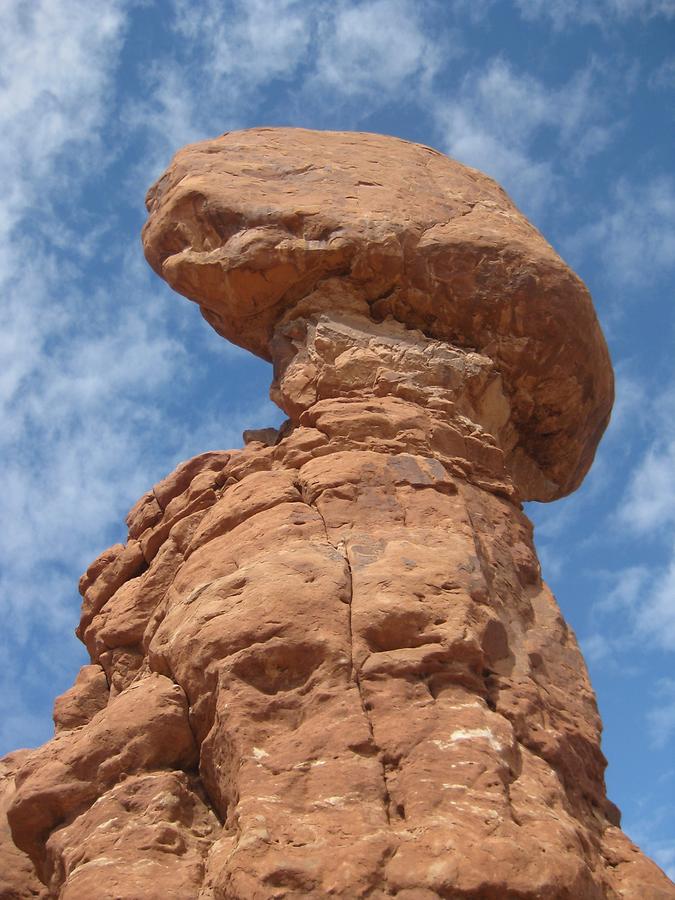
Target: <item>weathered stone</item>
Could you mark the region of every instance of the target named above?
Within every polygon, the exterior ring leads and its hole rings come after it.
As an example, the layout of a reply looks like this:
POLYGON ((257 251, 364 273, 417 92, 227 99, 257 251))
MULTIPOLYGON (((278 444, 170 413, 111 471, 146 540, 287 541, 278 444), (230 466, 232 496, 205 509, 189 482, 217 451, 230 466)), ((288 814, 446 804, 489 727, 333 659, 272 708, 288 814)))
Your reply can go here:
POLYGON ((80 583, 83 599, 81 619, 76 635, 81 638, 87 626, 95 615, 118 589, 130 578, 137 576, 147 567, 141 545, 131 538, 126 545, 116 545, 100 557, 87 571, 80 583))
POLYGON ((203 881, 205 856, 221 826, 201 797, 197 780, 181 771, 159 771, 154 773, 129 776, 102 795, 95 804, 65 827, 55 830, 47 844, 47 853, 52 862, 54 892, 63 900, 175 900, 197 896, 203 881))
POLYGON ((259 442, 266 446, 270 446, 276 443, 279 436, 279 429, 271 428, 251 429, 244 430, 242 437, 245 445, 255 442, 259 442))
POLYGON ((205 318, 226 338, 268 359, 279 358, 271 344, 276 327, 285 319, 304 320, 320 311, 349 311, 380 320, 391 317, 432 337, 491 357, 510 401, 508 465, 517 474, 523 497, 547 500, 574 490, 590 465, 594 448, 608 420, 612 399, 612 377, 607 350, 586 288, 493 180, 427 147, 379 135, 283 129, 251 129, 185 147, 147 196, 150 216, 143 232, 149 264, 176 289, 199 303, 205 318))
POLYGON ((20 750, 9 754, 0 760, 0 899, 5 900, 46 900, 49 894, 39 879, 30 858, 16 846, 7 821, 7 810, 13 799, 15 792, 15 775, 17 771, 30 755, 30 751, 20 750))
POLYGON ((184 691, 167 678, 154 673, 124 691, 108 706, 92 718, 88 727, 59 733, 53 740, 32 753, 15 774, 16 790, 8 810, 7 816, 16 845, 31 857, 45 883, 51 880, 51 862, 46 853, 46 842, 55 829, 74 819, 89 808, 98 798, 128 774, 160 770, 168 766, 189 768, 195 761, 195 744, 189 726, 184 691))
POLYGON ((7 897, 40 896, 31 859, 51 898, 219 900, 307 897, 506 900, 673 900, 675 887, 619 830, 617 808, 606 798, 599 716, 580 651, 541 575, 521 498, 553 498, 576 487, 590 463, 611 406, 613 373, 586 289, 492 181, 425 148, 379 136, 259 129, 185 148, 150 194, 145 253, 170 283, 199 302, 218 331, 274 362, 273 397, 290 417, 282 429, 246 432, 244 449, 206 453, 181 465, 138 502, 128 516, 129 542, 103 553, 82 578, 82 636, 96 665, 86 667, 54 709, 59 734, 42 748, 4 762, 10 775, 2 795, 11 833, 0 831, 0 858, 17 865, 7 897))
POLYGON ((147 528, 151 527, 161 519, 163 512, 152 490, 144 495, 134 506, 127 515, 126 521, 128 528, 130 537, 134 538, 138 538, 147 528))
POLYGON ((209 451, 179 465, 176 470, 154 486, 153 493, 160 507, 164 511, 173 499, 188 489, 196 477, 205 472, 220 472, 228 462, 230 453, 221 451, 209 451))
POLYGON ((105 673, 100 665, 86 665, 81 668, 72 687, 55 699, 53 716, 56 732, 77 728, 87 723, 108 704, 109 696, 109 688, 105 673))

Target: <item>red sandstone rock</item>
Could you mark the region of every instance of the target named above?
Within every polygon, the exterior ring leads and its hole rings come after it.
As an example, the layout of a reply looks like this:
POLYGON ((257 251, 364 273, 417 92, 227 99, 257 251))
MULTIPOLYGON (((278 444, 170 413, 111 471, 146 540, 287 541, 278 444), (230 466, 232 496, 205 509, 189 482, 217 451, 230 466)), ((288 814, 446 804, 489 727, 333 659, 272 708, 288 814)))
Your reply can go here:
POLYGON ((14 779, 17 771, 30 755, 30 751, 20 750, 9 754, 0 760, 0 899, 8 900, 41 900, 48 897, 48 892, 39 880, 30 860, 15 844, 7 821, 7 812, 15 793, 14 779))
POLYGON ((107 679, 104 671, 100 665, 88 665, 82 667, 73 686, 55 700, 53 717, 56 731, 71 730, 87 723, 99 712, 107 706, 110 698, 110 692, 107 679))
POLYGON ((58 735, 41 749, 3 761, 8 773, 0 808, 12 831, 0 831, 0 861, 13 867, 6 897, 39 896, 38 871, 48 896, 68 900, 158 898, 218 900, 306 897, 508 900, 670 900, 675 887, 619 830, 617 810, 605 797, 599 716, 576 641, 543 582, 520 497, 553 497, 575 487, 590 462, 611 404, 611 368, 586 290, 492 181, 425 148, 375 136, 285 131, 248 131, 184 150, 151 194, 145 252, 170 282, 200 302, 217 329, 275 362, 274 397, 291 417, 278 433, 249 433, 244 449, 204 454, 183 464, 137 503, 128 516, 129 542, 104 552, 83 577, 81 634, 93 660, 54 708, 58 735))
POLYGON ((205 317, 222 335, 268 359, 279 358, 269 344, 279 320, 323 310, 348 309, 379 320, 390 316, 433 337, 488 355, 495 363, 511 404, 507 435, 501 435, 508 465, 527 486, 530 499, 552 499, 576 488, 591 462, 594 448, 607 422, 612 401, 612 375, 607 352, 587 290, 493 180, 426 147, 378 135, 282 129, 252 129, 185 147, 147 196, 150 216, 143 233, 148 261, 174 288, 199 303, 205 317))

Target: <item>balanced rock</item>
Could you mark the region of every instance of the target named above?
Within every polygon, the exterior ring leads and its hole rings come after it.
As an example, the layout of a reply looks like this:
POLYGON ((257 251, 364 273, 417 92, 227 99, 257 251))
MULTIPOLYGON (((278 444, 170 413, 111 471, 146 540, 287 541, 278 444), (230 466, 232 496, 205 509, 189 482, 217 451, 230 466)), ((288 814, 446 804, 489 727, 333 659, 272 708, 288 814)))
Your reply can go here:
POLYGON ((606 798, 598 712, 579 649, 542 577, 521 500, 558 498, 580 484, 607 422, 612 401, 612 369, 587 290, 492 180, 425 147, 374 135, 259 129, 226 135, 182 150, 149 195, 144 241, 149 262, 171 285, 195 301, 218 332, 274 363, 273 397, 290 417, 280 430, 248 431, 244 449, 206 453, 183 464, 141 499, 128 515, 129 540, 102 553, 81 579, 83 606, 79 632, 92 660, 54 709, 58 734, 47 746, 6 758, 0 854, 19 872, 2 896, 105 900, 360 897, 589 900, 674 900, 675 886, 620 830, 618 809, 606 798))
POLYGON ((253 129, 184 148, 148 195, 149 218, 143 233, 148 262, 173 288, 199 303, 204 316, 222 336, 269 360, 276 357, 271 345, 280 322, 308 318, 320 311, 349 311, 376 323, 390 317, 435 339, 488 356, 510 405, 506 423, 491 422, 509 466, 527 486, 527 499, 553 499, 578 487, 609 418, 613 395, 612 369, 587 289, 493 180, 426 147, 378 135, 305 131, 301 129, 253 129))

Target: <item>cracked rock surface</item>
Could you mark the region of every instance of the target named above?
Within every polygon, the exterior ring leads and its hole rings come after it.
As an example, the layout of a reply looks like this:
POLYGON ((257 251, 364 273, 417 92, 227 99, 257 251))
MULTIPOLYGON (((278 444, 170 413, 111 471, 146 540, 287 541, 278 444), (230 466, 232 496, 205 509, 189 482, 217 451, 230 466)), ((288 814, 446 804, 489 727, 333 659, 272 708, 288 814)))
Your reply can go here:
POLYGON ((55 706, 56 737, 43 747, 6 756, 0 770, 0 898, 235 900, 300 897, 508 900, 673 900, 675 887, 621 832, 617 808, 606 798, 598 712, 578 645, 542 579, 522 498, 563 495, 579 481, 590 462, 611 405, 611 366, 586 290, 491 180, 427 150, 389 138, 259 129, 185 149, 151 193, 145 248, 152 263, 175 285, 199 301, 219 330, 274 361, 273 397, 290 417, 280 430, 247 431, 244 449, 208 452, 183 464, 139 500, 128 515, 129 540, 104 552, 83 575, 80 634, 92 659, 55 706), (437 243, 436 287, 422 277, 430 234, 437 243), (461 239, 446 230, 459 216, 461 239), (424 205, 424 229, 412 241, 424 205))

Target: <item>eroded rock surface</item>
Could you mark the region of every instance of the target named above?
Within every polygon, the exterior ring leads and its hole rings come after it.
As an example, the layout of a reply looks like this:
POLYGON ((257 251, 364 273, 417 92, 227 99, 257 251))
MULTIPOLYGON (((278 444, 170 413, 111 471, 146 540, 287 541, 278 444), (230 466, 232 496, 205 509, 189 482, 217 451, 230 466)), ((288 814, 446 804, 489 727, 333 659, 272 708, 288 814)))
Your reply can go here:
POLYGON ((455 346, 484 353, 494 362, 510 401, 509 435, 501 434, 505 460, 530 499, 551 499, 577 488, 592 460, 594 449, 607 423, 612 401, 612 370, 587 289, 492 179, 427 147, 379 135, 309 131, 302 129, 251 129, 183 148, 148 195, 149 218, 144 230, 145 253, 152 267, 177 290, 199 303, 206 320, 226 338, 270 360, 279 358, 270 344, 281 319, 304 318, 318 310, 353 310, 376 321, 391 318, 455 346))
POLYGON ((150 260, 173 284, 199 301, 222 332, 275 361, 273 396, 290 418, 280 430, 248 431, 244 449, 206 453, 181 465, 136 504, 128 515, 129 540, 103 553, 83 575, 80 634, 93 660, 55 706, 56 738, 40 749, 6 757, 0 804, 9 826, 0 836, 0 859, 14 867, 0 897, 221 900, 295 897, 613 900, 673 900, 675 887, 620 831, 618 811, 606 798, 598 712, 578 646, 542 579, 522 498, 560 495, 577 484, 590 462, 611 405, 611 367, 587 292, 493 182, 424 148, 370 135, 329 135, 280 129, 245 132, 186 149, 151 194, 146 246, 150 260))

